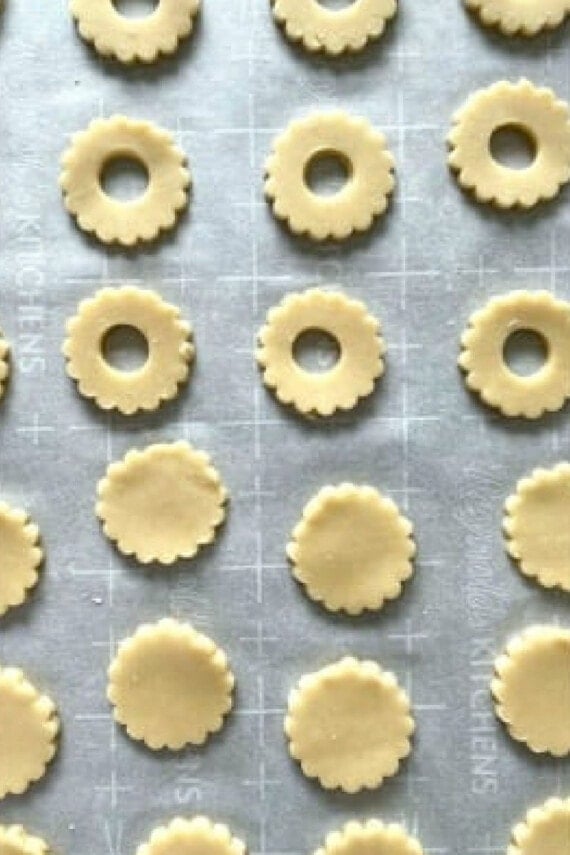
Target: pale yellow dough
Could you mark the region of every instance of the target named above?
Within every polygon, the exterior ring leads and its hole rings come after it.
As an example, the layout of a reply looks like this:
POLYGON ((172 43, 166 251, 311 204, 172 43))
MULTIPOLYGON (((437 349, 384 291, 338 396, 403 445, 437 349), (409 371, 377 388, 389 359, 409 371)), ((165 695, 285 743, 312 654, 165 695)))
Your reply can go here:
POLYGON ((381 36, 389 20, 393 18, 397 10, 397 0, 355 0, 345 8, 335 9, 328 8, 315 0, 272 0, 273 12, 275 18, 291 41, 300 43, 310 52, 323 52, 334 57, 345 52, 356 52, 362 50, 368 42, 381 36))
POLYGON ((7 381, 9 376, 9 347, 0 329, 0 400, 2 399, 7 381))
POLYGON ((558 757, 567 756, 570 752, 570 630, 554 626, 533 626, 514 638, 495 662, 496 675, 491 686, 497 716, 505 723, 513 739, 525 743, 534 753, 548 753, 558 757))
POLYGON ((59 722, 53 702, 46 696, 40 694, 19 669, 0 667, 0 800, 9 794, 23 794, 31 784, 44 776, 47 765, 52 759, 56 751, 56 739, 59 729, 59 722))
POLYGON ((43 553, 39 543, 39 529, 35 524, 31 523, 27 514, 22 510, 10 508, 6 503, 0 501, 0 617, 10 609, 23 603, 29 590, 35 586, 38 580, 38 570, 43 558, 43 553))
POLYGON ((532 577, 545 588, 558 587, 570 594, 570 463, 562 463, 551 469, 535 469, 530 476, 518 481, 515 494, 509 497, 505 505, 504 529, 507 550, 525 576, 532 577))
POLYGON ((200 0, 159 0, 155 10, 146 16, 139 18, 130 18, 119 13, 112 0, 70 0, 70 11, 77 23, 79 32, 86 41, 93 44, 98 53, 104 56, 111 56, 125 64, 136 62, 152 63, 162 54, 173 54, 177 49, 180 41, 192 32, 194 19, 200 7, 200 0))
POLYGON ((384 213, 388 204, 388 199, 394 188, 394 158, 387 149, 385 137, 371 126, 368 121, 339 111, 313 114, 307 118, 294 121, 274 142, 272 153, 266 162, 265 196, 272 202, 274 215, 286 223, 294 234, 306 234, 314 240, 344 240, 353 233, 369 230, 375 217, 384 213), (335 195, 325 196, 313 192, 307 183, 307 171, 314 160, 323 155, 334 155, 347 165, 348 181, 335 195))
POLYGON ((505 81, 498 82, 487 89, 476 91, 455 115, 448 141, 450 149, 449 165, 457 174, 457 180, 464 189, 471 191, 479 202, 490 203, 502 209, 518 207, 528 209, 543 201, 552 199, 570 178, 570 115, 568 105, 562 101, 549 88, 539 88, 523 78, 516 84, 505 81), (536 145, 536 157, 528 168, 516 169, 503 165, 493 158, 490 148, 493 132, 506 127, 521 129, 536 145))
POLYGON ((67 337, 63 346, 63 352, 67 360, 67 374, 77 381, 81 394, 92 399, 104 410, 115 409, 127 415, 143 410, 156 410, 163 401, 173 399, 178 393, 180 384, 186 381, 194 351, 191 326, 180 319, 179 309, 161 299, 156 293, 131 287, 101 289, 93 298, 80 303, 77 314, 67 322, 67 337), (113 329, 121 326, 133 327, 144 336, 148 347, 148 358, 144 365, 134 371, 118 370, 108 363, 102 351, 106 335, 113 329))
POLYGON ((146 564, 154 561, 168 565, 180 558, 192 558, 201 546, 212 543, 217 529, 224 519, 228 494, 208 455, 191 447, 188 443, 180 441, 170 444, 155 444, 144 450, 130 450, 122 461, 110 464, 105 477, 99 482, 96 512, 103 524, 103 530, 123 554, 134 555, 142 563, 146 564))
POLYGON ((291 756, 300 762, 304 774, 309 778, 317 778, 325 789, 339 788, 349 793, 378 787, 386 777, 395 775, 402 759, 409 755, 411 748, 410 738, 414 730, 408 697, 398 684, 394 674, 385 671, 375 662, 347 657, 315 673, 304 676, 290 693, 285 726, 291 756))
POLYGON ((4 826, 0 825, 0 855, 47 855, 49 849, 45 841, 40 838, 30 835, 22 826, 18 825, 4 826))
POLYGON ((191 819, 177 817, 167 825, 154 829, 149 840, 138 847, 136 855, 245 855, 246 851, 244 843, 233 836, 226 825, 214 822, 203 816, 198 816, 191 819))
POLYGON ((316 851, 314 855, 423 855, 423 850, 418 840, 408 834, 402 826, 394 823, 386 824, 378 819, 372 819, 365 822, 350 821, 344 825, 342 829, 329 833, 323 846, 316 851))
POLYGON ((553 29, 560 25, 570 12, 570 0, 464 0, 466 7, 477 13, 484 25, 497 27, 502 33, 508 36, 516 35, 533 36, 542 31, 553 29))
POLYGON ((555 298, 546 291, 515 291, 506 295, 494 298, 482 309, 473 314, 461 339, 462 351, 458 363, 466 374, 466 382, 469 388, 478 393, 484 402, 509 417, 539 418, 546 412, 553 412, 562 408, 570 395, 570 304, 555 298), (532 331, 543 339, 547 353, 546 361, 538 371, 529 376, 521 376, 511 371, 504 357, 505 344, 511 335, 521 330, 532 331))
POLYGON ((142 741, 152 750, 169 749, 176 752, 188 744, 202 745, 210 734, 220 731, 225 715, 231 710, 234 678, 224 653, 210 638, 198 632, 190 625, 168 618, 153 624, 141 625, 133 636, 121 641, 117 655, 109 669, 108 699, 114 707, 114 718, 123 725, 132 739, 142 741))
POLYGON ((63 155, 60 182, 67 210, 75 217, 80 228, 86 232, 95 234, 101 242, 133 246, 138 242, 148 242, 156 239, 161 231, 173 228, 179 212, 187 206, 191 179, 184 153, 177 147, 171 134, 148 122, 132 120, 123 116, 114 116, 107 119, 94 119, 86 130, 74 135, 71 145, 63 155), (142 196, 131 201, 119 201, 106 194, 101 185, 102 174, 107 164, 118 158, 129 158, 142 165, 148 173, 148 186, 142 196))
POLYGON ((351 410, 360 399, 372 393, 376 381, 384 372, 383 356, 386 350, 379 322, 368 313, 363 303, 346 297, 340 293, 312 289, 303 293, 289 295, 268 313, 266 324, 259 332, 259 344, 256 355, 263 372, 264 383, 273 390, 281 403, 292 405, 302 415, 330 416, 337 410, 351 410), (300 335, 309 330, 325 331, 337 341, 341 357, 331 369, 323 373, 305 371, 294 358, 294 345, 300 335))
POLYGON ((387 599, 394 599, 401 594, 403 582, 411 576, 413 571, 412 560, 416 551, 410 522, 400 514, 394 502, 378 493, 374 488, 346 483, 336 487, 326 486, 308 503, 287 547, 287 554, 293 565, 293 576, 306 587, 307 594, 332 612, 342 610, 356 616, 366 609, 378 610, 387 599))
POLYGON ((564 855, 570 851, 570 799, 550 798, 544 804, 532 808, 528 811, 524 820, 515 825, 512 832, 512 841, 507 851, 507 855, 564 855))

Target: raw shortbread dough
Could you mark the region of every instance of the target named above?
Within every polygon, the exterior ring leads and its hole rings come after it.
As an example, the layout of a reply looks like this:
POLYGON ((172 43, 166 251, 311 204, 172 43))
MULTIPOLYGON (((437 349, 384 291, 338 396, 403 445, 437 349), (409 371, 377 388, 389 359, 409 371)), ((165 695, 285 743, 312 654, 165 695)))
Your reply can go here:
POLYGON ((71 13, 76 21, 79 32, 86 41, 92 43, 99 54, 103 56, 111 56, 123 63, 143 62, 152 63, 162 54, 173 54, 177 49, 180 41, 192 32, 194 19, 200 6, 200 0, 159 0, 156 9, 143 18, 133 18, 120 14, 115 7, 113 0, 71 0, 70 5, 71 13))
POLYGON ((568 105, 557 98, 551 89, 537 87, 523 79, 514 84, 503 80, 486 89, 475 92, 454 116, 454 125, 448 137, 450 166, 457 174, 457 180, 464 189, 471 191, 479 202, 491 203, 502 209, 517 207, 530 208, 543 201, 552 199, 570 178, 570 115, 568 105), (531 165, 523 169, 509 168, 493 158, 490 147, 493 133, 504 128, 516 128, 530 138, 536 146, 536 155, 531 165))
POLYGON ((558 587, 570 594, 570 463, 562 463, 551 469, 536 469, 530 476, 519 481, 515 494, 509 497, 505 505, 504 531, 507 551, 517 562, 522 573, 537 580, 545 588, 558 587))
POLYGON ((113 704, 115 720, 124 726, 132 739, 141 740, 154 751, 166 748, 176 751, 189 744, 200 745, 211 735, 222 728, 224 716, 231 710, 234 678, 224 653, 210 638, 198 632, 190 625, 168 618, 153 624, 146 624, 139 627, 133 636, 122 641, 117 654, 109 669, 108 699, 113 704))
POLYGON ((329 55, 335 56, 348 51, 355 52, 362 50, 370 40, 379 38, 384 31, 387 22, 397 13, 397 0, 355 0, 345 8, 332 9, 312 0, 272 0, 273 12, 275 18, 291 41, 301 43, 308 51, 317 52, 321 51, 329 55))
POLYGON ((103 530, 123 554, 134 555, 143 564, 155 561, 168 566, 180 558, 191 559, 201 547, 214 541, 216 529, 224 519, 228 494, 208 455, 191 447, 188 443, 180 441, 170 444, 151 445, 142 451, 130 450, 123 460, 110 465, 104 478, 99 482, 96 512, 103 524, 103 530))
POLYGON ((246 848, 243 842, 233 836, 226 825, 214 822, 203 816, 198 816, 189 820, 178 817, 174 819, 167 825, 154 829, 149 840, 139 846, 136 855, 245 855, 246 848))
POLYGON ((365 119, 353 117, 341 111, 313 114, 307 118, 295 121, 274 141, 272 153, 266 162, 265 196, 272 202, 275 216, 286 223, 294 234, 306 234, 314 240, 345 240, 355 231, 361 232, 369 229, 375 217, 384 213, 388 204, 388 199, 394 188, 394 158, 387 149, 385 137, 374 129, 365 119), (313 163, 324 155, 334 155, 347 166, 348 181, 337 193, 327 196, 320 195, 312 191, 307 182, 307 173, 313 163))
POLYGON ((458 364, 465 371, 467 386, 478 393, 484 402, 510 417, 522 416, 531 419, 538 418, 545 413, 560 410, 570 395, 570 304, 555 298, 546 291, 516 291, 491 299, 485 307, 473 314, 461 339, 462 349, 458 364), (522 330, 535 332, 543 339, 547 352, 547 358, 543 366, 531 376, 521 376, 511 371, 504 357, 504 348, 511 335, 522 330))
POLYGON ((304 585, 309 596, 332 611, 342 610, 356 616, 366 609, 373 610, 379 609, 386 599, 394 599, 401 594, 403 582, 411 576, 413 571, 412 560, 416 551, 410 522, 401 515, 395 503, 368 486, 357 486, 346 483, 336 487, 325 487, 308 503, 287 547, 287 554, 293 565, 293 576, 304 585))
POLYGON ((49 850, 47 844, 40 838, 28 834, 22 826, 18 825, 4 826, 0 825, 0 855, 47 855, 49 850))
POLYGON ((140 410, 156 410, 162 402, 176 397, 180 384, 186 381, 194 351, 191 326, 180 319, 180 312, 178 308, 162 300, 156 293, 131 287, 101 289, 91 298, 80 303, 77 314, 67 322, 67 337, 63 346, 63 352, 67 360, 67 374, 77 381, 81 394, 92 399, 104 410, 117 409, 128 416, 140 410), (104 357, 103 348, 106 335, 113 329, 121 326, 133 327, 144 336, 148 347, 148 360, 136 371, 124 371, 114 368, 104 357))
POLYGON ((554 626, 534 626, 526 630, 509 643, 504 653, 499 656, 495 664, 496 675, 491 684, 496 714, 506 725, 513 739, 525 743, 534 753, 547 753, 560 757, 570 754, 570 630, 554 626))
POLYGON ((378 819, 372 819, 365 822, 350 821, 344 825, 342 829, 329 833, 323 846, 316 851, 314 855, 423 855, 423 850, 418 840, 410 836, 401 825, 393 823, 386 824, 378 819))
POLYGON ((375 382, 384 372, 383 356, 386 350, 379 322, 368 313, 364 304, 338 293, 312 289, 302 293, 289 295, 268 313, 266 324, 259 332, 259 346, 256 353, 257 361, 262 368, 264 383, 273 390, 280 403, 291 404, 300 414, 329 416, 337 410, 351 410, 360 399, 372 393, 375 382), (310 330, 324 331, 335 339, 340 349, 340 358, 331 369, 323 373, 305 371, 294 358, 294 345, 301 334, 310 330))
POLYGON ((63 155, 60 182, 67 210, 75 217, 80 228, 86 232, 95 234, 101 242, 133 246, 139 241, 149 242, 157 238, 160 232, 174 227, 178 213, 187 206, 191 178, 184 153, 177 147, 171 134, 148 122, 132 120, 123 116, 114 116, 107 119, 94 119, 86 130, 74 135, 71 145, 63 155), (148 174, 148 186, 141 196, 131 201, 119 201, 106 194, 101 184, 102 174, 107 164, 119 158, 129 158, 144 166, 148 174))
POLYGON ((0 500, 0 617, 10 609, 23 603, 29 590, 36 585, 38 578, 38 570, 43 558, 43 552, 39 545, 39 529, 35 524, 31 523, 28 516, 24 511, 12 508, 0 500))
POLYGON ((570 10, 570 0, 464 0, 466 7, 478 14, 483 24, 487 26, 495 26, 505 35, 514 35, 533 36, 544 30, 553 29, 560 25, 570 10))
POLYGON ((0 331, 0 400, 2 399, 9 374, 9 348, 7 343, 3 336, 1 329, 0 331))
POLYGON ((300 762, 304 774, 309 778, 317 778, 325 789, 339 788, 349 793, 378 787, 386 777, 395 775, 402 759, 409 755, 411 748, 410 738, 414 730, 408 697, 398 684, 394 674, 385 671, 375 662, 347 657, 315 673, 304 676, 290 693, 285 726, 291 756, 300 762))
POLYGON ((533 808, 528 811, 524 820, 513 827, 512 842, 507 851, 507 855, 563 855, 570 850, 570 799, 550 798, 543 804, 533 808))
POLYGON ((54 704, 47 696, 40 694, 19 669, 0 667, 0 800, 9 794, 22 794, 34 782, 42 778, 56 750, 56 739, 59 729, 59 723, 54 704))

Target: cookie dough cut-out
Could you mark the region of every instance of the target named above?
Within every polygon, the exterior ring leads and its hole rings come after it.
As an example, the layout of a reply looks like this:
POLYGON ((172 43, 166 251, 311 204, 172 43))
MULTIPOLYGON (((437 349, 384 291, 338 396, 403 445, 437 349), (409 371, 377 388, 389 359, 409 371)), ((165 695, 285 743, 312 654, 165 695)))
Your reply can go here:
POLYGON ((411 748, 410 738, 414 730, 408 697, 398 684, 393 674, 385 671, 375 662, 347 657, 317 672, 304 676, 290 694, 285 726, 291 756, 300 762, 304 774, 309 778, 317 778, 325 789, 339 788, 349 793, 378 787, 386 777, 395 775, 402 759, 409 755, 411 748))
POLYGON ((31 784, 44 776, 48 764, 52 759, 56 750, 56 739, 59 729, 59 723, 54 704, 47 696, 40 694, 19 669, 0 667, 0 800, 9 794, 23 794, 31 784))
POLYGON ((113 0, 71 0, 70 5, 71 13, 75 20, 80 34, 87 42, 92 43, 99 54, 105 57, 112 57, 125 64, 137 62, 152 63, 162 54, 173 54, 177 49, 180 41, 192 33, 194 19, 199 9, 200 4, 199 0, 159 0, 153 12, 142 18, 133 18, 120 14, 113 0))
POLYGON ((504 531, 507 551, 516 562, 524 575, 533 578, 545 588, 557 587, 570 593, 570 483, 570 463, 562 463, 551 469, 536 469, 530 476, 519 481, 515 494, 509 497, 505 505, 504 531))
POLYGON ((485 26, 496 27, 505 35, 509 36, 516 35, 531 37, 544 30, 554 29, 562 23, 564 19, 570 12, 570 4, 569 0, 519 0, 464 0, 466 7, 477 14, 485 26))
POLYGON ((184 153, 177 147, 171 134, 148 122, 132 120, 123 116, 115 116, 110 118, 93 120, 86 130, 74 135, 71 145, 63 155, 60 182, 66 207, 83 231, 95 234, 98 239, 107 244, 116 243, 129 247, 156 239, 161 231, 172 229, 180 211, 186 207, 191 180, 184 153), (145 168, 148 176, 148 186, 142 196, 130 201, 120 201, 108 195, 101 186, 105 169, 111 162, 126 158, 145 168))
POLYGON ((180 319, 180 310, 165 302, 156 293, 131 287, 101 289, 93 298, 80 303, 77 315, 68 321, 63 352, 67 360, 67 374, 76 380, 81 394, 92 399, 104 410, 116 409, 127 416, 141 410, 156 410, 162 402, 176 397, 180 385, 187 379, 194 350, 191 327, 180 319), (134 371, 123 371, 115 368, 105 359, 104 348, 106 337, 114 329, 125 326, 136 329, 145 338, 148 349, 148 359, 142 367, 134 371))
POLYGON ((264 384, 274 390, 280 403, 292 405, 302 415, 330 416, 337 410, 351 410, 361 398, 372 394, 376 380, 384 373, 383 356, 386 350, 378 321, 369 314, 361 302, 349 299, 339 293, 312 289, 300 294, 291 294, 268 313, 266 324, 259 332, 259 344, 256 355, 263 372, 264 384), (327 333, 337 342, 340 353, 338 361, 330 370, 320 373, 304 370, 295 358, 295 345, 304 332, 316 331, 327 333))
POLYGON ((388 204, 388 199, 394 188, 394 158, 387 149, 385 137, 373 128, 365 119, 352 117, 342 112, 316 113, 305 119, 292 122, 283 134, 274 141, 272 153, 266 163, 265 195, 272 203, 275 216, 286 223, 293 234, 306 234, 314 240, 343 240, 355 232, 364 232, 370 228, 375 217, 384 213, 388 204), (347 175, 346 183, 338 192, 328 196, 320 195, 312 190, 308 183, 312 167, 320 160, 333 157, 345 167, 347 175))
POLYGON ((515 84, 505 81, 498 82, 487 89, 476 91, 454 117, 454 125, 448 137, 450 167, 456 173, 459 184, 466 190, 471 191, 479 202, 490 203, 502 209, 518 207, 528 209, 543 201, 552 199, 570 178, 570 112, 567 104, 557 98, 551 89, 537 87, 524 79, 515 84), (536 150, 534 160, 527 168, 517 169, 504 165, 494 158, 491 152, 493 134, 504 129, 516 130, 528 139, 536 150))
POLYGON ((555 298, 547 292, 514 291, 507 295, 494 298, 470 318, 469 325, 461 338, 462 349, 459 364, 466 374, 467 387, 479 394, 484 402, 509 417, 539 418, 546 412, 559 411, 570 396, 570 304, 555 298), (547 355, 545 364, 531 376, 520 376, 512 371, 505 360, 505 347, 510 337, 520 331, 536 333, 544 344, 547 355))
POLYGON ((224 653, 211 639, 195 630, 189 625, 167 618, 153 625, 143 624, 133 636, 121 642, 118 652, 109 669, 108 699, 114 707, 114 718, 123 725, 132 739, 142 741, 152 750, 169 749, 176 752, 188 744, 202 745, 210 735, 221 729, 224 717, 231 709, 234 678, 224 653))
POLYGON ((570 799, 551 798, 542 805, 529 810, 524 820, 516 825, 512 832, 512 842, 507 851, 507 855, 546 855, 567 852, 570 840, 570 799))
POLYGON ((22 826, 18 825, 4 826, 0 825, 0 855, 47 855, 49 850, 47 844, 40 838, 28 834, 22 826))
POLYGON ((404 828, 394 823, 386 824, 375 818, 363 823, 354 821, 348 822, 341 830, 332 832, 327 836, 324 846, 315 851, 315 855, 373 855, 423 855, 423 850, 418 840, 408 835, 404 828))
POLYGON ((233 837, 227 826, 219 823, 214 823, 206 817, 198 816, 189 820, 178 817, 173 820, 166 826, 158 827, 153 831, 149 840, 138 848, 137 855, 245 855, 246 849, 244 843, 237 838, 233 837))
POLYGON ((3 336, 1 329, 0 331, 0 400, 2 399, 9 374, 9 348, 7 343, 3 336))
POLYGON ((293 564, 293 576, 306 587, 307 594, 331 611, 343 610, 355 616, 366 609, 373 610, 379 609, 386 599, 394 599, 401 594, 403 582, 411 576, 413 571, 412 560, 416 551, 410 522, 401 515, 396 505, 371 487, 343 484, 336 487, 325 487, 308 503, 287 547, 287 554, 293 564))
POLYGON ((491 685, 497 715, 506 725, 512 738, 525 743, 534 753, 547 753, 559 757, 570 754, 570 720, 568 713, 570 706, 570 630, 554 626, 534 626, 526 630, 509 643, 504 653, 496 660, 495 667, 496 675, 491 685))
POLYGON ((177 442, 170 444, 155 444, 142 451, 130 450, 122 461, 110 465, 104 478, 99 482, 96 512, 102 522, 105 535, 117 544, 118 549, 125 555, 133 555, 142 563, 146 564, 154 561, 168 565, 180 558, 191 559, 201 547, 214 541, 216 528, 224 521, 227 492, 208 455, 191 447, 187 442, 177 442))
POLYGON ((309 52, 323 52, 333 57, 349 51, 354 52, 362 50, 369 41, 379 38, 383 33, 388 21, 395 16, 397 9, 397 0, 355 0, 345 8, 332 9, 312 0, 272 0, 274 18, 283 28, 286 35, 292 42, 300 42, 309 52))
POLYGON ((23 604, 29 590, 35 586, 38 580, 38 570, 43 558, 43 552, 39 545, 39 529, 35 524, 31 523, 27 514, 21 510, 13 509, 0 500, 0 618, 12 607, 23 604))

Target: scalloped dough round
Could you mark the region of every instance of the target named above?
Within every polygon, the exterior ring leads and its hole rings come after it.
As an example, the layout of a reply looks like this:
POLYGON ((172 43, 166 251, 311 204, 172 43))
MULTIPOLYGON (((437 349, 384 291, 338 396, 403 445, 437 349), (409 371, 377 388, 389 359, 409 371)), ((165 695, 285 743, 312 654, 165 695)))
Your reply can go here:
POLYGON ((387 824, 377 819, 371 819, 365 822, 350 821, 344 825, 342 829, 329 833, 323 846, 316 851, 314 855, 423 855, 423 850, 418 840, 408 834, 402 826, 394 823, 387 824))
POLYGON ((9 347, 0 329, 0 401, 3 397, 9 375, 9 347))
POLYGON ((47 855, 49 848, 43 839, 31 835, 20 825, 16 825, 6 826, 0 825, 0 855, 47 855))
POLYGON ((38 569, 43 559, 43 552, 39 545, 40 536, 38 527, 30 521, 29 516, 22 510, 10 508, 6 503, 0 501, 0 617, 10 609, 23 603, 29 590, 35 586, 38 580, 38 569))
POLYGON ((552 90, 535 86, 523 79, 515 84, 503 80, 471 95, 465 104, 454 116, 454 125, 448 137, 450 152, 448 161, 461 187, 472 192, 478 202, 491 203, 502 209, 518 207, 528 209, 543 201, 551 200, 570 179, 570 112, 567 104, 559 99, 552 90), (493 158, 490 147, 493 134, 503 128, 517 128, 533 141, 536 147, 536 155, 531 165, 523 169, 509 168, 493 158))
POLYGON ((145 624, 139 627, 134 635, 122 641, 117 654, 109 669, 108 699, 113 706, 116 721, 124 725, 131 739, 143 741, 151 750, 167 749, 177 751, 189 744, 202 745, 210 735, 221 729, 224 718, 231 709, 234 679, 224 652, 208 637, 198 632, 191 625, 168 618, 153 624, 145 624))
POLYGON ((570 12, 570 0, 520 0, 464 0, 466 7, 477 14, 484 26, 497 27, 503 34, 508 36, 519 35, 531 37, 545 30, 550 30, 559 26, 570 12))
POLYGON ((497 717, 505 723, 512 738, 526 744, 533 753, 548 753, 559 758, 570 754, 570 630, 554 626, 532 626, 513 639, 495 662, 495 675, 491 685, 497 717))
POLYGON ((560 855, 568 850, 570 843, 570 799, 550 798, 540 806, 534 807, 528 811, 524 820, 515 825, 512 832, 512 841, 507 851, 507 855, 560 855))
POLYGON ((333 612, 342 610, 354 615, 381 608, 385 600, 397 598, 402 593, 402 585, 413 573, 412 560, 416 552, 411 523, 401 515, 395 503, 371 487, 342 484, 336 487, 326 486, 305 506, 302 518, 295 528, 286 552, 293 565, 293 576, 304 585, 309 596, 333 612))
POLYGON ((325 789, 339 788, 348 793, 377 788, 385 778, 396 774, 401 760, 409 755, 411 748, 410 738, 415 730, 407 695, 399 686, 394 675, 385 671, 375 662, 347 657, 315 673, 304 676, 290 693, 285 726, 291 756, 299 762, 307 778, 317 778, 325 789))
POLYGON ((191 819, 177 817, 167 825, 154 829, 149 840, 139 846, 136 855, 245 855, 246 848, 243 842, 232 835, 228 827, 220 823, 214 823, 209 819, 203 816, 198 816, 191 819))
POLYGON ((110 465, 104 478, 99 482, 96 514, 102 522, 104 532, 123 554, 135 556, 139 562, 146 564, 155 561, 168 566, 180 558, 191 559, 201 546, 211 543, 214 539, 217 527, 223 522, 228 494, 208 455, 204 452, 196 450, 186 442, 180 441, 174 443, 151 445, 142 451, 130 450, 123 460, 110 465))

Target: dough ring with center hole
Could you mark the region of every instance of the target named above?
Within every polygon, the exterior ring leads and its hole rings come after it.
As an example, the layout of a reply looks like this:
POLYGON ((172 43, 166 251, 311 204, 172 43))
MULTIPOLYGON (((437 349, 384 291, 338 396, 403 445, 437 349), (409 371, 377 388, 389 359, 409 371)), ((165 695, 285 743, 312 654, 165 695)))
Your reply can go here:
POLYGON ((393 172, 395 160, 387 149, 385 137, 373 128, 365 119, 352 117, 343 112, 315 113, 304 119, 293 121, 281 136, 274 141, 272 153, 266 163, 265 195, 272 203, 275 216, 286 223, 294 234, 306 234, 314 240, 346 240, 354 231, 363 232, 370 228, 375 217, 384 213, 395 184, 393 172), (322 196, 312 191, 307 183, 307 171, 320 156, 335 156, 348 167, 348 179, 343 188, 332 196, 322 196))
POLYGON ((71 14, 75 18, 80 35, 88 42, 92 43, 99 54, 106 57, 111 56, 125 64, 136 62, 152 63, 162 54, 173 54, 177 49, 180 41, 192 32, 194 19, 199 9, 200 4, 199 0, 160 0, 155 10, 147 16, 140 18, 130 18, 118 12, 112 0, 71 0, 70 5, 71 14))
POLYGON ((326 486, 305 506, 302 518, 293 531, 292 539, 287 548, 287 554, 293 565, 293 576, 305 586, 308 595, 331 611, 345 611, 352 615, 380 608, 386 599, 393 599, 401 595, 403 582, 411 576, 413 571, 412 560, 416 551, 410 522, 400 514, 396 505, 369 486, 357 486, 346 483, 336 487, 326 486))
POLYGON ((339 788, 348 793, 377 788, 385 778, 396 774, 401 760, 409 755, 411 748, 410 738, 414 730, 408 697, 398 684, 394 674, 385 671, 375 662, 347 657, 312 674, 305 675, 290 693, 285 726, 291 756, 300 762, 304 774, 309 778, 317 778, 325 789, 339 788))
POLYGON ((76 380, 81 394, 92 399, 104 410, 116 409, 127 416, 141 410, 156 410, 162 402, 176 397, 180 386, 188 377, 190 363, 194 355, 191 326, 180 319, 180 311, 160 298, 156 293, 132 287, 102 289, 79 305, 77 314, 67 322, 67 337, 63 346, 63 352, 67 360, 67 374, 76 380), (109 364, 102 351, 106 335, 115 328, 122 326, 133 327, 144 336, 148 347, 148 358, 144 365, 135 371, 121 371, 109 364))
POLYGON ((174 228, 178 213, 186 207, 191 179, 184 154, 175 144, 171 134, 148 122, 132 120, 123 116, 114 116, 107 119, 94 119, 86 130, 74 135, 71 145, 63 155, 60 182, 67 210, 75 217, 80 228, 87 233, 94 233, 99 240, 106 244, 116 243, 129 247, 156 239, 160 232, 174 228), (105 193, 101 183, 103 171, 110 162, 120 158, 128 158, 144 166, 148 174, 148 187, 141 197, 126 202, 117 200, 105 193))
POLYGON ((512 738, 526 744, 533 753, 548 753, 559 758, 570 754, 570 719, 568 713, 570 709, 570 629, 553 626, 532 626, 513 639, 495 662, 496 675, 491 684, 497 717, 505 723, 512 738))
POLYGON ((286 35, 292 42, 299 42, 310 52, 323 52, 334 57, 348 51, 355 52, 362 50, 369 41, 379 38, 383 33, 388 21, 395 16, 397 9, 397 0, 355 0, 347 8, 336 10, 327 8, 314 0, 272 0, 274 18, 283 28, 286 35))
POLYGON ((45 841, 40 838, 31 835, 20 825, 16 825, 6 826, 0 825, 0 855, 47 855, 49 849, 45 841))
POLYGON ((225 505, 228 495, 219 475, 212 465, 208 455, 191 447, 188 443, 181 441, 175 443, 151 445, 142 451, 130 450, 123 460, 110 465, 104 478, 99 482, 96 512, 103 525, 104 534, 126 555, 133 555, 144 565, 155 561, 168 566, 180 558, 191 559, 201 547, 213 542, 217 528, 225 518, 225 505))
POLYGON ((184 855, 245 855, 246 848, 243 842, 237 838, 233 837, 228 827, 219 823, 214 823, 209 819, 203 816, 197 816, 189 820, 178 817, 174 819, 167 825, 154 829, 149 840, 138 848, 136 855, 184 855))
POLYGON ((570 463, 562 463, 551 469, 535 469, 531 476, 519 481, 515 494, 508 498, 505 505, 504 529, 507 550, 525 576, 534 578, 545 588, 558 587, 570 594, 570 528, 568 524, 570 517, 570 463))
POLYGON ((117 654, 109 669, 108 699, 113 706, 116 721, 124 725, 131 739, 143 741, 152 750, 169 749, 173 751, 179 750, 189 744, 202 745, 210 735, 221 729, 224 718, 231 709, 234 678, 224 653, 210 638, 198 632, 190 625, 167 617, 155 624, 145 624, 139 627, 134 635, 122 641, 117 654))
POLYGON ((19 669, 0 667, 0 800, 9 794, 23 794, 31 784, 44 776, 48 764, 56 753, 56 739, 59 729, 59 722, 53 702, 46 696, 40 694, 19 669))
POLYGON ((544 30, 553 29, 560 25, 570 11, 570 0, 528 0, 524 3, 519 0, 464 0, 466 7, 470 10, 476 12, 484 25, 498 28, 505 35, 510 36, 514 35, 533 36, 544 30))
POLYGON ((457 180, 464 189, 472 192, 478 202, 491 203, 502 209, 518 207, 528 209, 543 201, 552 199, 570 178, 570 113, 566 103, 558 99, 551 89, 535 87, 524 79, 515 84, 505 81, 498 82, 487 89, 476 91, 454 117, 454 125, 448 137, 450 152, 448 160, 452 170, 457 173, 457 180), (493 133, 503 128, 516 128, 530 138, 536 146, 536 156, 531 165, 524 169, 515 169, 503 165, 493 158, 490 147, 493 133))
POLYGON ((570 844, 570 799, 550 798, 541 805, 530 809, 527 813, 525 819, 514 826, 512 833, 512 841, 507 851, 507 855, 552 855, 567 852, 570 844))
POLYGON ((39 545, 39 528, 31 522, 25 511, 13 509, 0 500, 0 617, 13 607, 23 603, 29 590, 35 586, 38 580, 38 570, 43 558, 43 552, 39 545))
POLYGON ((350 299, 339 293, 312 289, 302 293, 292 294, 284 298, 280 304, 269 311, 266 324, 259 332, 259 344, 256 355, 262 369, 264 384, 274 390, 279 402, 292 405, 302 415, 330 416, 337 410, 351 410, 360 399, 372 393, 376 381, 384 372, 383 356, 386 350, 379 322, 369 314, 361 302, 350 299), (294 345, 302 333, 310 330, 324 331, 336 340, 340 349, 340 356, 336 364, 328 371, 321 373, 305 371, 294 358, 294 345))
POLYGON ((463 350, 459 358, 459 365, 465 371, 467 387, 478 393, 484 402, 509 417, 539 418, 546 412, 553 412, 562 408, 570 395, 570 304, 555 298, 547 292, 514 291, 506 295, 493 298, 484 308, 473 314, 461 340, 463 350), (538 371, 529 376, 521 376, 511 371, 504 358, 504 348, 511 335, 520 331, 532 331, 543 340, 547 350, 547 360, 538 371))
POLYGON ((332 832, 327 836, 324 846, 315 851, 315 855, 373 855, 418 855, 423 855, 423 850, 418 840, 410 836, 401 825, 392 823, 386 824, 376 818, 363 822, 349 821, 341 830, 332 832))
POLYGON ((3 336, 1 329, 0 331, 0 400, 2 399, 9 374, 9 348, 7 343, 3 336))

